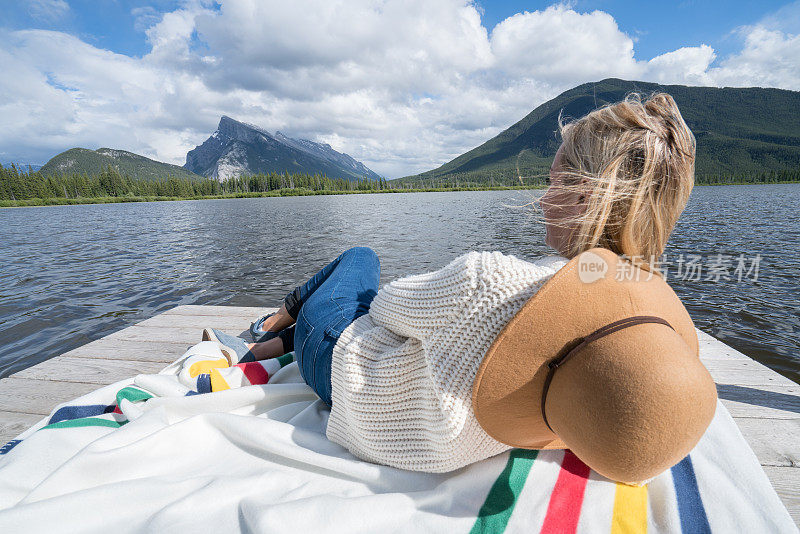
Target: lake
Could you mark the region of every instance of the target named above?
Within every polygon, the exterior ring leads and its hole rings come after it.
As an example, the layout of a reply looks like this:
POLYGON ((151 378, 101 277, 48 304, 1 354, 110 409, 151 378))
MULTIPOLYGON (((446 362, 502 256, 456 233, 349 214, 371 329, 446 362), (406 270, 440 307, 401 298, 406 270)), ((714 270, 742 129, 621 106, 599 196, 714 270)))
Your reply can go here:
MULTIPOLYGON (((358 245, 373 247, 382 261, 382 284, 399 277, 438 269, 469 250, 497 250, 529 260, 555 253, 544 244, 544 228, 524 205, 545 191, 514 191, 348 195, 43 207, 0 210, 3 261, 0 273, 0 378, 99 338, 178 305, 191 304, 254 306, 278 306, 285 294, 347 248, 358 245)), ((666 251, 667 279, 684 302, 697 327, 794 380, 800 383, 800 223, 796 215, 800 200, 800 184, 696 187, 666 251)), ((198 342, 204 324, 198 319, 198 342)))

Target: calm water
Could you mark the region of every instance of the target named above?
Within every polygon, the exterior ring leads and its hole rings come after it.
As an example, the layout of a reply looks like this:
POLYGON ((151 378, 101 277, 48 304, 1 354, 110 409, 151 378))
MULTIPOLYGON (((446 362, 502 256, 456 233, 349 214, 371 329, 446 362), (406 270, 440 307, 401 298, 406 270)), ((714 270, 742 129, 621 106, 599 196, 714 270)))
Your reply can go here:
MULTIPOLYGON (((519 206, 543 191, 356 195, 49 207, 0 210, 2 260, 0 275, 0 378, 101 337, 173 307, 185 304, 275 306, 286 293, 348 247, 366 244, 377 251, 382 261, 382 284, 401 276, 434 270, 469 250, 497 250, 529 259, 553 253, 544 243, 544 228, 519 206)), ((666 276, 686 305, 698 327, 800 383, 800 249, 800 224, 795 213, 800 203, 800 184, 761 186, 696 187, 667 249, 667 262, 700 254, 701 280, 676 275, 676 263, 666 276), (707 281, 707 269, 717 254, 729 255, 731 280, 707 281), (734 270, 740 253, 745 255, 748 270, 759 253, 758 274, 743 272, 740 282, 734 270)), ((198 340, 203 323, 198 319, 198 340)))

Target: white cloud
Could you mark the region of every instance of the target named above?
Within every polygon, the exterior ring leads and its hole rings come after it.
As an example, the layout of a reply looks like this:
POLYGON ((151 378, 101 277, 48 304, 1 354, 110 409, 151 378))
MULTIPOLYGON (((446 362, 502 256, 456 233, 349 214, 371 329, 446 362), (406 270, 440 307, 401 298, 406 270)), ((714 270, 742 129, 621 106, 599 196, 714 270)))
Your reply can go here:
POLYGON ((617 76, 626 78, 639 73, 634 57, 634 45, 632 39, 620 30, 612 16, 601 11, 582 14, 558 4, 542 11, 520 13, 508 18, 497 25, 492 32, 492 49, 497 59, 498 67, 509 73, 519 76, 558 82, 571 83, 578 79, 582 80, 602 78, 612 71, 617 76))
POLYGON ((716 57, 714 49, 705 44, 698 47, 684 47, 677 50, 660 55, 648 61, 645 70, 647 79, 662 83, 694 85, 714 85, 714 81, 708 72, 709 67, 716 57))
POLYGON ((788 33, 796 33, 800 27, 800 0, 796 0, 785 5, 773 12, 768 14, 758 21, 757 25, 768 29, 779 30, 788 33))
POLYGON ((26 0, 28 13, 33 17, 41 20, 52 21, 56 20, 69 12, 69 6, 65 0, 26 0))
POLYGON ((242 87, 253 90, 269 90, 279 96, 314 98, 319 94, 342 93, 367 87, 406 92, 446 90, 464 76, 489 65, 492 59, 487 34, 474 7, 459 0, 414 0, 377 2, 366 0, 301 2, 238 0, 223 3, 220 13, 204 12, 197 17, 197 32, 219 59, 218 67, 209 73, 209 81, 217 88, 242 87))
POLYGON ((145 32, 152 26, 153 26, 161 20, 162 16, 154 7, 150 6, 135 7, 131 10, 131 14, 134 18, 134 28, 138 31, 145 32))
POLYGON ((709 74, 718 85, 739 86, 779 87, 789 89, 800 89, 800 34, 788 34, 778 30, 772 30, 760 25, 741 29, 740 34, 744 36, 745 46, 741 52, 722 61, 719 67, 710 69, 709 74))
POLYGON ((328 143, 392 177, 430 169, 487 140, 548 99, 577 84, 609 77, 701 85, 762 85, 800 89, 800 37, 766 20, 737 30, 743 42, 741 52, 719 60, 711 46, 683 47, 647 61, 635 59, 635 40, 620 30, 612 15, 599 11, 584 14, 562 4, 509 17, 488 32, 475 5, 467 0, 369 0, 286 2, 282 0, 224 0, 218 11, 205 0, 195 0, 168 14, 144 10, 133 13, 152 48, 144 57, 134 58, 97 48, 65 33, 36 30, 0 33, 0 113, 13 128, 0 129, 0 157, 44 161, 57 152, 73 146, 121 148, 182 165, 187 151, 203 141, 213 130, 222 113, 275 130, 328 143))

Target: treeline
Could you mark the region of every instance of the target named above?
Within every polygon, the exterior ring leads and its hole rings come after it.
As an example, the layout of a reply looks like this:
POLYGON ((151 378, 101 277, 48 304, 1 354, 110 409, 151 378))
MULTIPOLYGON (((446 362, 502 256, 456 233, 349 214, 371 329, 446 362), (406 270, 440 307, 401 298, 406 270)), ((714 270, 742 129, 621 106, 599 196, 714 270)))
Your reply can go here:
POLYGON ((121 173, 114 167, 108 166, 96 175, 74 173, 49 176, 31 170, 23 171, 13 165, 7 168, 0 165, 0 200, 55 199, 68 199, 114 197, 157 197, 190 198, 232 195, 243 193, 263 193, 288 189, 318 191, 355 191, 388 189, 387 181, 366 179, 350 181, 316 174, 259 174, 227 179, 221 182, 208 178, 191 179, 169 176, 159 179, 137 179, 121 173))
MULTIPOLYGON (((511 171, 503 170, 494 170, 486 172, 456 173, 435 177, 422 175, 411 178, 402 178, 389 182, 392 186, 402 188, 416 188, 420 187, 433 188, 520 187, 528 187, 545 186, 549 173, 543 173, 520 177, 511 171)), ((800 166, 796 169, 762 171, 758 173, 740 173, 722 172, 706 174, 696 174, 694 183, 701 185, 745 184, 800 182, 800 166)))
POLYGON ((352 180, 330 178, 324 175, 297 173, 288 174, 274 173, 267 174, 259 173, 259 174, 229 178, 220 183, 213 180, 205 180, 219 184, 221 194, 261 192, 266 192, 287 189, 302 189, 314 191, 366 191, 390 189, 387 181, 383 179, 373 180, 367 178, 352 180))
POLYGON ((695 183, 705 185, 716 185, 748 183, 756 184, 763 183, 800 182, 800 166, 796 169, 792 169, 777 171, 773 170, 756 173, 721 173, 705 174, 696 176, 695 183))
MULTIPOLYGON (((277 193, 284 194, 300 194, 318 192, 397 192, 409 190, 468 190, 494 188, 508 188, 544 186, 547 175, 543 173, 523 177, 501 170, 478 173, 451 174, 446 176, 391 180, 354 180, 336 179, 317 174, 258 174, 227 179, 221 182, 205 178, 191 179, 169 176, 159 179, 137 179, 121 173, 114 167, 108 166, 96 175, 77 173, 46 176, 30 169, 22 170, 13 165, 7 168, 0 165, 0 201, 12 201, 6 205, 25 200, 123 198, 192 198, 237 196, 277 193)), ((696 183, 705 185, 726 184, 800 182, 800 167, 796 169, 743 174, 727 173, 696 175, 696 183)))
POLYGON ((391 186, 402 188, 469 188, 482 187, 486 188, 501 187, 531 187, 544 186, 549 175, 548 171, 542 171, 535 173, 528 173, 521 176, 511 169, 492 169, 487 171, 477 171, 465 173, 452 173, 444 175, 435 176, 423 174, 411 177, 396 179, 389 182, 391 186))

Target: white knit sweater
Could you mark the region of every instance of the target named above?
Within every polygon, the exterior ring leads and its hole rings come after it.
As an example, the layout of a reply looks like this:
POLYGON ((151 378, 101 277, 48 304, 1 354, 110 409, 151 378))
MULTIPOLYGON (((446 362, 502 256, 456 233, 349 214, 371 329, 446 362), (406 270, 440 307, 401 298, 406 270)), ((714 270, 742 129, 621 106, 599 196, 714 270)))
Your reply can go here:
POLYGON ((443 268, 430 273, 402 278, 384 286, 371 303, 370 311, 345 329, 334 348, 332 360, 332 406, 326 433, 329 439, 344 446, 357 456, 368 461, 415 471, 448 472, 511 449, 488 436, 475 419, 471 402, 471 388, 482 358, 505 325, 537 290, 569 260, 560 256, 549 256, 532 263, 498 252, 470 252, 459 257, 443 268))

